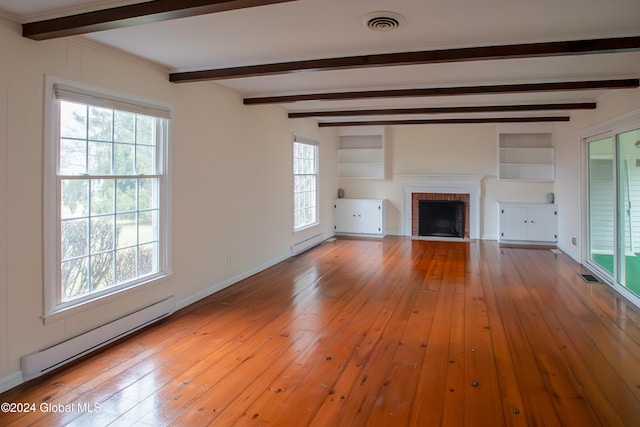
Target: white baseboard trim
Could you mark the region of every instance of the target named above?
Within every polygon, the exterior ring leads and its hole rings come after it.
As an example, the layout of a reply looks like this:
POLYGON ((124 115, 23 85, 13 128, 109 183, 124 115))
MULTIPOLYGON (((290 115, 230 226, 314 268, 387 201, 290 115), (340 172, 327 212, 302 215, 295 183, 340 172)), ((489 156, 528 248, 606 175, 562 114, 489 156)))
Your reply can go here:
MULTIPOLYGON (((387 232, 387 235, 394 236, 406 237, 410 237, 411 236, 407 236, 402 232, 394 231, 390 231, 392 232, 387 232)), ((497 235, 483 235, 480 240, 498 240, 497 235)), ((476 240, 474 239, 469 239, 472 240, 476 240)))
POLYGON ((24 381, 23 377, 22 372, 19 371, 0 379, 0 394, 6 391, 23 383, 24 381))
POLYGON ((351 237, 367 239, 380 239, 384 238, 385 235, 381 234, 371 234, 351 233, 347 233, 337 232, 339 233, 335 233, 336 237, 342 236, 343 237, 351 237))
POLYGON ((388 230, 387 228, 386 233, 386 235, 395 236, 405 236, 404 232, 397 230, 388 230))
POLYGON ((216 284, 195 294, 176 302, 176 307, 178 310, 188 306, 221 290, 236 283, 271 267, 291 257, 291 253, 286 253, 254 268, 216 284))
POLYGON ((567 248, 559 243, 558 242, 557 248, 561 250, 563 253, 567 255, 571 258, 576 262, 580 264, 583 264, 582 259, 579 258, 573 255, 571 251, 567 250, 567 248))

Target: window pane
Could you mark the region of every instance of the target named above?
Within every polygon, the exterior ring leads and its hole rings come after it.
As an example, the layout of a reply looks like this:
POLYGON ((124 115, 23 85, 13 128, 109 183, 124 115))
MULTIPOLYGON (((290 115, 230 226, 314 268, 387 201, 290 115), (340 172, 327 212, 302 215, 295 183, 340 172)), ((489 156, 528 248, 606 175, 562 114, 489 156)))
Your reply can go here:
POLYGON ((90 271, 91 277, 91 284, 92 290, 98 290, 114 285, 114 275, 113 252, 109 252, 107 253, 99 254, 91 257, 90 271))
POLYGON ((590 250, 590 258, 595 263, 613 275, 614 265, 613 259, 615 242, 614 209, 615 202, 614 181, 613 142, 611 137, 590 142, 588 146, 589 154, 589 186, 590 250))
POLYGON ((618 227, 619 231, 618 256, 618 282, 636 295, 640 296, 640 211, 638 207, 640 203, 640 153, 640 130, 633 130, 617 135, 617 149, 618 157, 617 161, 618 181, 618 227))
POLYGON ((61 180, 61 218, 64 219, 88 216, 88 198, 89 180, 61 180))
POLYGON ((90 241, 91 253, 96 253, 109 250, 113 250, 114 246, 114 224, 115 216, 106 216, 104 217, 97 217, 91 219, 90 241))
POLYGON ((159 181, 156 179, 139 179, 139 191, 138 195, 139 201, 139 210, 151 209, 155 209, 159 208, 156 194, 156 183, 159 181))
POLYGON ((138 272, 139 276, 141 276, 154 273, 158 271, 158 247, 157 243, 150 243, 152 244, 142 245, 139 247, 138 266, 138 272))
POLYGON ((61 254, 62 260, 65 260, 88 255, 88 219, 84 219, 63 221, 61 225, 61 254))
POLYGON ((96 141, 113 141, 113 110, 91 106, 89 109, 89 139, 96 141))
POLYGON ((128 248, 122 250, 116 251, 116 284, 124 283, 137 277, 137 252, 136 248, 128 248))
POLYGON ((78 140, 62 139, 60 142, 60 175, 76 175, 85 174, 87 170, 87 145, 85 140, 78 140))
POLYGON ((295 210, 299 210, 301 206, 301 195, 300 193, 296 193, 295 195, 294 193, 294 208, 295 210))
POLYGON ((116 187, 116 212, 128 212, 135 211, 137 207, 137 179, 123 179, 117 180, 116 187))
POLYGON ((88 259, 86 258, 69 261, 62 263, 61 274, 62 300, 68 300, 80 296, 89 292, 88 271, 88 259))
POLYGON ((136 137, 136 144, 155 145, 155 119, 152 117, 139 115, 137 116, 136 137))
POLYGON ((94 175, 111 175, 112 153, 113 144, 111 143, 96 142, 90 141, 89 143, 89 156, 88 173, 94 175))
POLYGON ((114 146, 114 173, 117 175, 131 175, 135 173, 134 166, 134 161, 135 157, 134 152, 135 146, 131 144, 123 144, 116 143, 114 146))
POLYGON ((118 142, 131 143, 131 144, 135 143, 135 131, 136 115, 132 113, 120 111, 114 111, 114 141, 118 142))
POLYGON ((91 215, 109 214, 114 212, 114 188, 115 180, 107 179, 103 180, 99 179, 97 180, 91 180, 91 215))
POLYGON ((158 240, 157 229, 157 211, 153 211, 139 212, 138 223, 138 241, 140 244, 147 243, 158 240))
POLYGON ((127 214, 122 214, 116 215, 116 226, 117 240, 116 244, 117 248, 121 248, 137 245, 137 234, 136 213, 129 213, 127 214))
POLYGON ((136 169, 137 173, 141 174, 150 175, 155 173, 155 148, 148 146, 141 146, 137 145, 136 148, 136 169))
POLYGON ((60 136, 63 138, 70 138, 87 139, 87 106, 82 104, 78 104, 65 101, 60 101, 60 136))

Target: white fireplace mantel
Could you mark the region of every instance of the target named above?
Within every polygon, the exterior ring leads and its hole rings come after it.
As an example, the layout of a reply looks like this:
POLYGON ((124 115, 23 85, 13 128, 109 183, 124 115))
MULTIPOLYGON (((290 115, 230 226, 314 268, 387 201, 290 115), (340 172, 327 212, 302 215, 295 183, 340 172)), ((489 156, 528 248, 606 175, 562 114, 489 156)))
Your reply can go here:
POLYGON ((404 208, 403 223, 404 235, 411 236, 412 212, 412 193, 448 193, 469 194, 469 237, 472 239, 478 239, 480 234, 480 210, 481 186, 484 175, 456 174, 402 174, 398 176, 402 185, 404 193, 404 208))

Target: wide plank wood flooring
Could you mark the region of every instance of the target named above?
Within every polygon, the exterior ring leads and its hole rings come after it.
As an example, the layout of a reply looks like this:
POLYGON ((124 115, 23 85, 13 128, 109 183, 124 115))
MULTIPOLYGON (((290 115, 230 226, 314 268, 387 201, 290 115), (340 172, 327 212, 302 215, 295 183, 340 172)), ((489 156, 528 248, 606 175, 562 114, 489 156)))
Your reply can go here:
POLYGON ((588 284, 579 277, 582 268, 567 256, 542 249, 500 248, 496 242, 438 242, 389 237, 381 240, 338 239, 286 261, 203 300, 142 331, 58 371, 0 395, 0 402, 24 402, 59 410, 0 414, 0 426, 77 426, 369 426, 640 426, 640 311, 603 284, 588 284))

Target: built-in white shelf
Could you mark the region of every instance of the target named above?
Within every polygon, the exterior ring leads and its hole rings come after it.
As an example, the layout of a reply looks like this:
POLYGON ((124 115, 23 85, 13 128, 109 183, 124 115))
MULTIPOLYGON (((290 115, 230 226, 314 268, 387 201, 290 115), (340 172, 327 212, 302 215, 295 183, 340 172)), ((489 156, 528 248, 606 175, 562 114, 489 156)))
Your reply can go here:
POLYGON ((357 130, 348 131, 338 137, 338 151, 337 155, 338 167, 338 177, 343 178, 374 179, 384 179, 385 175, 385 154, 384 129, 365 130, 360 135, 357 130))
POLYGON ((554 158, 554 151, 551 133, 500 133, 499 138, 498 157, 498 178, 504 180, 553 181, 555 177, 554 158))

